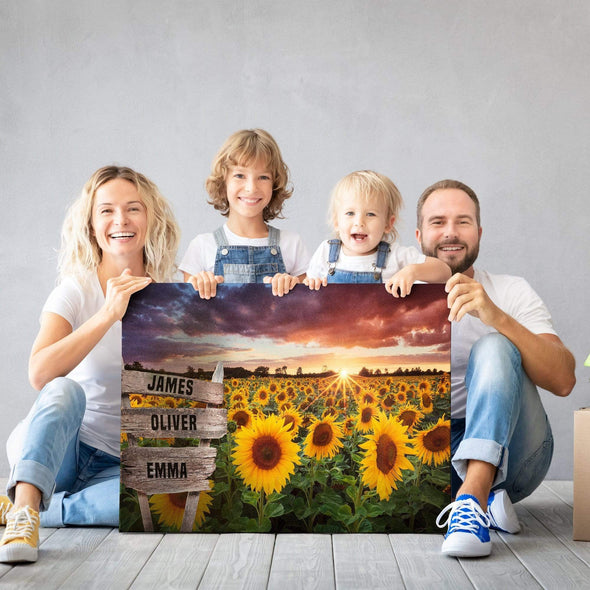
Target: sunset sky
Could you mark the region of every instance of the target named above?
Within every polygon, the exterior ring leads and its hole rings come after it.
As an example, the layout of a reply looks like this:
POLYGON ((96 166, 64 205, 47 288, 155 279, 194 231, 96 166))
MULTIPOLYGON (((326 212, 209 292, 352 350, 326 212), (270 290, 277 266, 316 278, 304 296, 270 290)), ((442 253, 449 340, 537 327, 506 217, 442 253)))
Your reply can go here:
POLYGON ((414 285, 411 296, 397 300, 387 293, 382 285, 332 285, 313 292, 301 284, 283 298, 273 297, 269 285, 220 285, 215 299, 201 300, 190 284, 152 284, 133 296, 123 323, 123 355, 125 364, 140 361, 145 367, 183 373, 189 365, 195 369, 212 370, 220 359, 228 367, 240 366, 252 370, 259 366, 268 366, 273 375, 276 368, 286 366, 288 374, 294 374, 299 366, 306 373, 318 372, 325 368, 356 373, 363 367, 392 371, 400 367, 417 367, 450 370, 450 326, 447 320, 446 295, 442 285, 414 285))

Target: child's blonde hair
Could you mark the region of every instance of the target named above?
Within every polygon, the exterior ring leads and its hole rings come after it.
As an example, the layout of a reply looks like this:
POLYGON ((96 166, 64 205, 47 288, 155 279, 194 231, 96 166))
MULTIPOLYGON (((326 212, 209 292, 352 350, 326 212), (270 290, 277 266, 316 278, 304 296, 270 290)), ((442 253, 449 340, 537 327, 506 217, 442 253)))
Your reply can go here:
MULTIPOLYGON (((338 207, 343 196, 351 193, 366 200, 377 199, 387 207, 387 217, 395 216, 397 221, 399 211, 403 205, 403 201, 400 192, 391 179, 379 173, 369 170, 359 170, 351 173, 342 178, 335 186, 331 193, 329 212, 329 220, 333 227, 337 226, 338 207)), ((393 242, 398 239, 398 233, 394 223, 391 229, 385 237, 389 241, 393 242)))
POLYGON ((210 198, 208 202, 224 216, 229 216, 229 203, 227 198, 226 183, 227 172, 231 166, 248 166, 258 162, 263 162, 272 176, 273 184, 273 193, 269 203, 262 213, 264 221, 282 217, 281 213, 284 201, 291 196, 293 191, 289 178, 289 170, 282 158, 280 150, 274 138, 267 132, 261 129, 252 129, 235 132, 226 140, 213 160, 211 173, 207 179, 205 185, 210 198))
POLYGON ((92 213, 96 192, 103 185, 113 179, 121 178, 132 183, 136 188, 147 213, 147 230, 144 248, 144 261, 146 273, 156 282, 171 281, 176 268, 175 260, 180 238, 180 231, 170 206, 155 184, 143 175, 127 167, 105 166, 96 171, 85 184, 80 196, 72 204, 67 211, 62 230, 58 264, 60 280, 67 276, 73 276, 83 281, 91 272, 96 271, 102 258, 102 251, 98 244, 92 228, 92 213))

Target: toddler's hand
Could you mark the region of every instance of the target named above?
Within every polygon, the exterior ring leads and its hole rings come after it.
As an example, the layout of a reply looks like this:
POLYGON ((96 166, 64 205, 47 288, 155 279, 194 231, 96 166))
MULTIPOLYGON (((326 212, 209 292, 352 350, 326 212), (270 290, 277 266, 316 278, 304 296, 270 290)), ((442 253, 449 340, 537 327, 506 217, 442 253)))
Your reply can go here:
POLYGON ((310 290, 319 290, 323 286, 327 286, 327 277, 321 278, 316 278, 306 277, 303 282, 304 284, 308 286, 310 290))
POLYGON ((404 297, 410 294, 412 286, 415 281, 414 271, 413 270, 412 265, 408 265, 396 273, 386 281, 385 286, 386 290, 395 297, 404 297))
POLYGON ((290 275, 286 273, 277 273, 272 277, 268 276, 263 278, 263 282, 272 286, 272 294, 281 297, 286 294, 291 290, 299 283, 298 277, 290 275))
POLYGON ((203 299, 209 299, 216 296, 217 284, 222 283, 224 280, 223 276, 217 276, 209 271, 202 271, 194 275, 190 276, 187 281, 192 284, 195 290, 199 292, 199 296, 203 299))

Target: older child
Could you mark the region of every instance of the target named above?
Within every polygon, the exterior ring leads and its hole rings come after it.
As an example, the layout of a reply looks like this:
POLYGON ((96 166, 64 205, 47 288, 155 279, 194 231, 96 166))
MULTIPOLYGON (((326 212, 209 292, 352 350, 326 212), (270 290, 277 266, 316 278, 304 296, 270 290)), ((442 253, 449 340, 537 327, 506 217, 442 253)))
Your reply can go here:
POLYGON ((29 381, 40 393, 27 418, 16 427, 7 443, 11 471, 7 486, 8 494, 14 505, 6 517, 7 523, 0 545, 0 562, 37 561, 39 526, 94 525, 117 526, 119 513, 121 366, 121 320, 126 311, 130 296, 152 282, 172 280, 179 232, 170 207, 155 185, 144 176, 126 167, 107 166, 96 171, 85 185, 81 195, 70 208, 64 222, 60 255, 60 282, 47 299, 41 315, 39 332, 33 345, 29 363, 29 381))
POLYGON ((206 182, 206 188, 210 198, 209 202, 227 218, 227 222, 214 232, 197 235, 192 241, 179 267, 184 273, 184 281, 192 283, 203 299, 215 296, 217 283, 272 283, 273 294, 281 296, 288 293, 304 276, 310 258, 299 235, 285 230, 280 231, 266 222, 280 216, 284 202, 292 193, 289 184, 289 171, 282 159, 278 145, 269 133, 260 129, 238 131, 227 139, 213 161, 211 173, 206 182))
POLYGON ((424 256, 416 248, 400 246, 396 240, 398 236, 395 226, 396 219, 403 202, 398 189, 390 179, 374 171, 364 170, 350 173, 339 181, 332 191, 330 206, 330 218, 338 239, 327 240, 320 245, 313 256, 304 282, 314 291, 330 283, 385 283, 385 289, 395 297, 409 295, 414 281, 445 282, 451 275, 449 267, 438 259, 424 256))

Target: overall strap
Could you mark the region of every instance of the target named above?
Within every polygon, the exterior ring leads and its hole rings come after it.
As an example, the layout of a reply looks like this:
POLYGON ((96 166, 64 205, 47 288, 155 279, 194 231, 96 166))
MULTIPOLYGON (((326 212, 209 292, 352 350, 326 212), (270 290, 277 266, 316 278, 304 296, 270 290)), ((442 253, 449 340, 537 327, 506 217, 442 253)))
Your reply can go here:
POLYGON ((384 241, 381 241, 378 246, 377 255, 377 260, 375 265, 375 269, 374 276, 375 280, 381 280, 382 272, 386 264, 388 255, 390 251, 390 244, 384 241))
POLYGON ((329 256, 328 261, 329 265, 328 274, 333 275, 335 271, 336 264, 339 258, 341 247, 341 240, 337 239, 332 239, 327 242, 330 247, 329 252, 329 256))
POLYGON ((214 237, 217 247, 226 246, 228 245, 227 237, 226 237, 223 226, 217 228, 214 233, 214 237))
POLYGON ((269 246, 273 246, 278 247, 280 243, 280 230, 269 225, 268 224, 269 234, 268 238, 269 242, 269 246))

